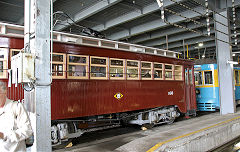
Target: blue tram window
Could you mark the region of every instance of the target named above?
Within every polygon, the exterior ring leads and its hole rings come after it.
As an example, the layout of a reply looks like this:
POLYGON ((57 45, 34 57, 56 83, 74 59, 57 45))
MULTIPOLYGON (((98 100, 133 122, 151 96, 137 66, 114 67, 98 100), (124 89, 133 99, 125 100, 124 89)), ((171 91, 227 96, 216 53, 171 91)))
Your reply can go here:
POLYGON ((195 85, 202 85, 202 72, 196 72, 194 73, 195 77, 195 85))
POLYGON ((235 70, 235 83, 238 84, 239 84, 239 71, 237 70, 235 70))
POLYGON ((213 84, 213 78, 212 71, 204 71, 205 84, 213 84))

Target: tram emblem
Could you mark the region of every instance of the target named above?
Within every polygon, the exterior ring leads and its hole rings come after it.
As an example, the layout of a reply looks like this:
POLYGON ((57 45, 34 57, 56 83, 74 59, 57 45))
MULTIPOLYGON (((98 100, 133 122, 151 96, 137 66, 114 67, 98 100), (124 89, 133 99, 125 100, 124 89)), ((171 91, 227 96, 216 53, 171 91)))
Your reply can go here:
POLYGON ((175 93, 173 91, 169 91, 168 94, 169 95, 173 95, 175 93))
POLYGON ((118 92, 118 93, 115 94, 114 97, 119 100, 124 96, 122 94, 118 92))

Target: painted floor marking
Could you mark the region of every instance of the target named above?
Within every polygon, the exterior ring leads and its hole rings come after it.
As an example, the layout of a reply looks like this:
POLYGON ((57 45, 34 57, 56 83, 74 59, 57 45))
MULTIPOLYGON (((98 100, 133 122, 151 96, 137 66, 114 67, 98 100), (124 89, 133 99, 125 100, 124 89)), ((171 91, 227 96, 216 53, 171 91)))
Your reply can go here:
POLYGON ((148 152, 153 152, 164 144, 166 144, 166 143, 174 141, 178 139, 192 135, 208 129, 215 127, 219 125, 221 125, 235 120, 240 119, 240 116, 236 117, 222 122, 216 124, 202 129, 196 131, 183 135, 177 137, 164 141, 157 144, 147 151, 148 152))

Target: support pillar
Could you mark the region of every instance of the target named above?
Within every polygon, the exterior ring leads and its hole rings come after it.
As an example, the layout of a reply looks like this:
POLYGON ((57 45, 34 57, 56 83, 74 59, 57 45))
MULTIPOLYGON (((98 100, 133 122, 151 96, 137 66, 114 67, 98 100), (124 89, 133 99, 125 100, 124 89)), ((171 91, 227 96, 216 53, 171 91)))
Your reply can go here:
MULTIPOLYGON (((30 113, 30 117, 32 125, 34 132, 34 144, 31 148, 31 151, 43 151, 48 152, 52 151, 51 142, 51 114, 50 85, 51 81, 50 68, 50 0, 25 0, 25 11, 24 42, 25 52, 32 53, 36 55, 35 64, 35 74, 36 82, 33 83, 32 91, 29 90, 24 92, 24 98, 27 109, 30 113)), ((24 86, 27 87, 27 85, 24 86)))
POLYGON ((215 22, 215 29, 222 32, 216 32, 216 38, 219 40, 216 40, 217 57, 218 71, 219 86, 220 112, 222 114, 234 113, 236 112, 235 99, 234 85, 233 72, 233 65, 228 63, 228 61, 232 61, 232 52, 230 42, 230 34, 229 21, 227 20, 228 16, 228 11, 226 10, 220 13, 222 15, 216 14, 214 16, 215 20, 219 22, 215 22), (221 25, 220 23, 227 25, 228 25, 228 27, 221 25), (223 32, 227 34, 220 33, 223 32))

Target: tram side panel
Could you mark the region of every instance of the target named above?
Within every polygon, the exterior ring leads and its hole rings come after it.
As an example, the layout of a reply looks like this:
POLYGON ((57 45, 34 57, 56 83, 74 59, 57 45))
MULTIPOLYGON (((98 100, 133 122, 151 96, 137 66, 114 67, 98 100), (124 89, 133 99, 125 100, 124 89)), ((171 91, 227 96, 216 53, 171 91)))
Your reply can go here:
POLYGON ((184 101, 184 88, 183 82, 159 81, 140 81, 130 80, 124 81, 120 80, 116 81, 108 80, 79 80, 81 81, 61 80, 63 81, 55 80, 52 85, 52 120, 63 119, 88 116, 100 115, 114 113, 133 111, 173 105, 177 105, 181 112, 186 113, 186 105, 184 101), (113 97, 118 93, 122 94, 122 97, 119 99, 113 97))

